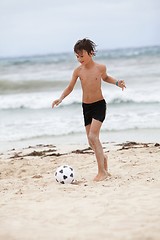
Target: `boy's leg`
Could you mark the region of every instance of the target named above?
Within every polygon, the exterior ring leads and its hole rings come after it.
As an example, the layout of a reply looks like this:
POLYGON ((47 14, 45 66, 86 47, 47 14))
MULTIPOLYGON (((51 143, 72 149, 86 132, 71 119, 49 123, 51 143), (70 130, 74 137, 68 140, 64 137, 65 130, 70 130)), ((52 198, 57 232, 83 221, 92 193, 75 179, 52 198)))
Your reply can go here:
POLYGON ((102 123, 100 121, 93 119, 92 118, 92 122, 90 126, 91 127, 87 127, 86 125, 86 130, 88 134, 88 139, 91 146, 92 146, 96 156, 98 167, 98 173, 94 180, 96 181, 100 181, 105 179, 109 175, 106 171, 104 167, 104 154, 102 146, 99 139, 99 134, 102 123))
MULTIPOLYGON (((86 132, 88 140, 90 146, 93 150, 94 152, 94 148, 92 144, 91 146, 91 142, 89 142, 89 135, 91 124, 88 125, 84 128, 86 128, 86 132)), ((104 160, 104 168, 108 173, 108 157, 106 154, 105 155, 103 150, 104 160)))

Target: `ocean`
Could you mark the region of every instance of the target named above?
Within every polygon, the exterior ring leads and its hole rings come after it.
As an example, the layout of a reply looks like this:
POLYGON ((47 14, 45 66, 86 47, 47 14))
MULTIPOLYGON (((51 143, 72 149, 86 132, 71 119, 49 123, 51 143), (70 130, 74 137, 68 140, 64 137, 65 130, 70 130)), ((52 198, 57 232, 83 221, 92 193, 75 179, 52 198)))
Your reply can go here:
MULTIPOLYGON (((19 146, 17 145, 48 143, 78 143, 86 141, 85 136, 81 103, 82 94, 79 79, 72 93, 57 107, 53 109, 51 107, 52 101, 59 97, 71 78, 73 69, 79 65, 73 52, 69 53, 52 54, 35 56, 4 58, 0 58, 0 150, 4 149, 19 146)), ((160 46, 154 46, 152 47, 145 47, 121 49, 109 50, 99 50, 94 58, 94 60, 107 66, 108 74, 118 79, 124 79, 127 87, 124 91, 114 85, 102 82, 102 91, 107 103, 107 112, 106 119, 102 126, 102 137, 103 141, 114 141, 114 142, 130 140, 160 142, 160 46)))

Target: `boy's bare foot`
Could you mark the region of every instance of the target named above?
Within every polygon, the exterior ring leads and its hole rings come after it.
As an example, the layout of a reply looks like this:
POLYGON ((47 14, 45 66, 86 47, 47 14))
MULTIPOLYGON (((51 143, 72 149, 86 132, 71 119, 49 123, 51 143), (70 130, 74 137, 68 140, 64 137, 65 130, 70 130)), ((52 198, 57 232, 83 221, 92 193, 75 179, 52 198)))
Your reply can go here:
POLYGON ((95 176, 94 181, 102 181, 111 176, 111 174, 107 172, 101 172, 103 173, 98 173, 96 177, 95 176))

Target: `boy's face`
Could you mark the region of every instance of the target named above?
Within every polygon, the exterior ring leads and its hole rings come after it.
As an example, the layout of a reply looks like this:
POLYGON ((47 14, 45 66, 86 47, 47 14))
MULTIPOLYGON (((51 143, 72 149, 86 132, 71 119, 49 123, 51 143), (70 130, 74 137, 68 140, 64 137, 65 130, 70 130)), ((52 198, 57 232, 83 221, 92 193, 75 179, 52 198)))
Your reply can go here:
POLYGON ((90 61, 91 57, 91 55, 89 55, 87 51, 83 50, 81 52, 77 53, 75 53, 76 56, 78 61, 83 65, 85 65, 90 61))

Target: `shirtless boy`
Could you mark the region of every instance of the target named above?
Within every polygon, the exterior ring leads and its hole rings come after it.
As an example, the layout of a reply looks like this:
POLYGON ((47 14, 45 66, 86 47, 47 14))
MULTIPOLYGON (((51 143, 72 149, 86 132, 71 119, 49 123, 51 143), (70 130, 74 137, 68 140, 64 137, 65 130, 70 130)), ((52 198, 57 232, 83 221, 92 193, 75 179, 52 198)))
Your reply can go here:
POLYGON ((124 90, 125 86, 125 82, 122 80, 118 81, 112 77, 107 75, 106 66, 101 64, 96 63, 93 59, 93 57, 95 54, 95 48, 96 46, 94 42, 88 39, 84 39, 77 41, 74 47, 74 51, 77 58, 80 64, 73 72, 72 78, 70 82, 66 88, 63 92, 59 99, 55 100, 52 104, 52 109, 56 104, 56 106, 60 104, 65 97, 69 95, 72 91, 75 85, 78 78, 80 79, 83 93, 82 100, 83 113, 84 117, 84 122, 87 136, 89 144, 93 150, 95 154, 97 161, 98 169, 98 173, 93 180, 97 181, 101 181, 105 179, 110 175, 108 171, 107 158, 103 151, 102 145, 99 138, 100 129, 105 118, 106 112, 106 103, 104 98, 102 94, 101 85, 102 80, 109 83, 116 85, 124 90))

